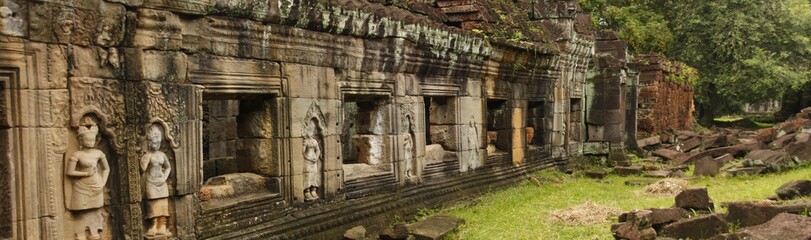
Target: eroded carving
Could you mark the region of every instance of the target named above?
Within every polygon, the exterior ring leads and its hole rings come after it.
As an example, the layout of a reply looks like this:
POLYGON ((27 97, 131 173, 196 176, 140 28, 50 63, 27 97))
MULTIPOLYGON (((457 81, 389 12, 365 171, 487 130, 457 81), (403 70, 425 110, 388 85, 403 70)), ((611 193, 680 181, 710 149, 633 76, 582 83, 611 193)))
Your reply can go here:
POLYGON ((104 204, 104 199, 103 190, 110 173, 110 168, 105 154, 100 150, 95 148, 99 140, 98 134, 99 130, 98 124, 91 116, 84 116, 77 129, 78 139, 80 146, 79 151, 73 152, 68 159, 67 166, 65 171, 68 179, 66 182, 71 185, 66 193, 71 195, 65 198, 67 209, 76 214, 80 229, 75 229, 75 235, 76 239, 100 239, 100 234, 103 230, 104 219, 101 213, 101 209, 104 204))
POLYGON ((304 131, 303 149, 303 154, 305 162, 304 177, 305 177, 304 200, 309 201, 319 199, 318 191, 321 186, 321 170, 323 163, 323 134, 324 130, 323 117, 320 110, 314 102, 308 111, 304 131))
POLYGON ((479 130, 478 125, 471 121, 466 127, 467 128, 467 132, 466 136, 467 144, 472 151, 468 160, 470 168, 473 169, 478 168, 481 164, 478 152, 480 143, 479 130))
POLYGON ((403 148, 404 152, 405 170, 404 172, 407 179, 411 180, 410 179, 416 175, 414 172, 414 163, 416 154, 415 153, 414 142, 415 134, 413 120, 409 114, 407 117, 406 115, 407 127, 407 132, 404 137, 403 148))
POLYGON ((164 139, 163 126, 157 123, 153 123, 147 129, 146 135, 148 148, 146 153, 140 158, 140 166, 145 184, 145 196, 147 204, 146 218, 150 220, 152 225, 148 230, 146 234, 147 238, 158 236, 171 236, 172 234, 167 230, 168 218, 170 217, 169 208, 169 190, 167 182, 172 168, 168 156, 160 149, 164 139))
POLYGON ((19 7, 15 4, 11 2, 6 3, 11 5, 9 6, 0 6, 0 33, 5 35, 18 36, 24 36, 23 27, 23 19, 19 17, 15 10, 15 9, 19 10, 19 7))
POLYGON ((312 118, 309 122, 308 126, 306 128, 306 132, 304 140, 305 173, 307 182, 304 192, 305 197, 305 201, 311 201, 319 198, 317 191, 320 186, 320 175, 319 164, 322 157, 322 150, 320 142, 320 136, 317 135, 317 119, 312 118))

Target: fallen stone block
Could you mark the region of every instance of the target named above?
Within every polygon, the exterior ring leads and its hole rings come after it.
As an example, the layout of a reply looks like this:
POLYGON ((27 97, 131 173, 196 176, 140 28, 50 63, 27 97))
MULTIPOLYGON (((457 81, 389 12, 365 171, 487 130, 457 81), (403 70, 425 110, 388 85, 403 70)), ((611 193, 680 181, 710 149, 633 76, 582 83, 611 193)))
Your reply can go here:
POLYGON ((734 239, 768 240, 777 239, 802 239, 804 240, 811 239, 811 218, 799 215, 786 213, 780 213, 769 221, 763 224, 742 229, 735 233, 734 239))
POLYGON ((689 214, 686 210, 679 208, 651 208, 646 210, 652 211, 648 216, 649 222, 653 225, 655 229, 657 228, 661 229, 657 225, 662 225, 671 223, 676 222, 684 218, 688 218, 689 214))
POLYGON ((781 149, 792 142, 795 138, 796 134, 792 133, 793 134, 788 134, 780 137, 769 143, 769 147, 772 149, 781 149))
POLYGON ((680 170, 675 170, 677 171, 672 171, 669 177, 672 178, 684 178, 686 177, 686 173, 684 171, 680 170))
POLYGON ((787 145, 782 150, 789 154, 798 157, 799 161, 807 162, 811 161, 811 134, 803 132, 804 133, 798 133, 795 137, 794 142, 787 145))
POLYGON ((714 210, 714 204, 709 196, 706 188, 691 188, 684 190, 675 197, 675 203, 677 207, 682 208, 687 210, 710 211, 714 210))
POLYGON ((652 152, 653 155, 656 156, 662 157, 664 159, 668 160, 672 160, 678 157, 683 153, 676 151, 668 149, 663 148, 652 152))
POLYGON ((644 174, 645 177, 660 178, 666 178, 671 176, 672 172, 668 170, 655 170, 653 171, 646 171, 644 174))
POLYGON ((756 139, 761 142, 770 142, 775 139, 775 138, 777 134, 777 130, 774 128, 764 128, 766 129, 761 129, 757 131, 757 135, 756 139))
POLYGON ((757 162, 757 164, 746 164, 749 166, 761 166, 765 167, 767 172, 780 172, 784 170, 793 168, 801 163, 798 158, 790 155, 782 150, 778 151, 763 149, 759 150, 755 150, 748 153, 745 157, 749 162, 757 162))
POLYGON ((695 137, 699 137, 700 135, 692 131, 684 130, 679 130, 681 131, 676 131, 675 134, 680 140, 684 140, 695 137))
POLYGON ((419 222, 412 224, 407 227, 410 234, 414 236, 417 240, 441 240, 451 232, 464 223, 464 219, 454 217, 445 215, 435 215, 419 222))
POLYGON ((730 203, 726 203, 727 211, 726 221, 731 223, 738 224, 739 227, 746 227, 758 225, 767 222, 782 211, 768 202, 732 202, 730 203))
POLYGON ((766 145, 760 142, 748 144, 740 144, 727 147, 723 147, 719 148, 709 149, 705 151, 687 154, 680 156, 672 161, 672 164, 677 165, 691 163, 699 159, 706 157, 719 157, 725 154, 731 154, 736 156, 743 155, 754 150, 764 149, 766 145))
POLYGON ((430 163, 431 162, 440 162, 444 160, 445 152, 444 148, 441 145, 437 144, 430 144, 432 145, 427 145, 425 148, 425 161, 430 163))
POLYGON ((378 236, 382 240, 403 240, 408 239, 409 235, 409 232, 406 223, 402 222, 401 223, 397 223, 394 227, 390 229, 386 229, 386 230, 378 236))
POLYGON ((643 240, 651 240, 655 239, 657 234, 649 220, 649 216, 653 212, 649 210, 639 210, 621 214, 619 218, 623 223, 611 226, 613 234, 616 239, 643 240))
POLYGON ((362 226, 357 226, 348 230, 344 233, 343 238, 345 240, 364 240, 366 237, 366 229, 362 226))
POLYGON ((646 186, 652 184, 656 182, 656 180, 650 179, 633 179, 629 180, 627 180, 623 183, 626 185, 629 186, 646 186))
POLYGON ((794 180, 789 182, 782 185, 776 189, 776 194, 778 198, 784 200, 793 199, 799 197, 803 197, 811 195, 811 181, 807 180, 794 180))
POLYGON ((722 163, 714 159, 709 157, 704 158, 700 159, 695 162, 694 176, 715 176, 719 173, 720 169, 723 165, 722 163))
POLYGON ((722 164, 722 165, 727 163, 735 159, 733 155, 728 153, 714 159, 716 161, 722 164))
POLYGON ((641 166, 631 166, 627 167, 615 167, 613 171, 616 174, 623 176, 635 175, 639 175, 643 173, 643 167, 641 166))
POLYGON ((680 221, 666 225, 663 229, 663 235, 669 237, 681 239, 706 239, 723 233, 727 233, 729 228, 727 222, 722 218, 722 214, 710 214, 691 218, 683 219, 680 221))
POLYGON ((650 146, 654 146, 660 144, 661 142, 661 140, 659 136, 655 136, 647 138, 637 140, 637 147, 641 148, 645 148, 650 146))
POLYGON ((698 137, 692 137, 682 142, 677 146, 677 150, 683 152, 688 152, 700 146, 701 144, 701 139, 698 137))
POLYGON ((727 139, 725 135, 712 135, 710 136, 705 136, 702 140, 702 148, 705 149, 709 149, 714 148, 723 147, 727 146, 727 139))
POLYGON ((598 179, 604 179, 602 178, 606 177, 607 173, 604 169, 600 168, 595 168, 597 169, 592 169, 588 171, 585 172, 585 176, 589 178, 598 179))

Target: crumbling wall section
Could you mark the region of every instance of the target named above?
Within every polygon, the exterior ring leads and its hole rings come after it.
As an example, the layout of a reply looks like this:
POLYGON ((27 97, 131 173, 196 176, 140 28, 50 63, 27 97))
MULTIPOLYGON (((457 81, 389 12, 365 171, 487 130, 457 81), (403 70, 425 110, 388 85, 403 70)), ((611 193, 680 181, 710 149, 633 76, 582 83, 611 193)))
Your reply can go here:
POLYGON ((583 152, 587 154, 605 154, 616 151, 622 152, 627 120, 625 111, 627 99, 626 84, 633 75, 628 74, 628 63, 631 57, 627 49, 627 43, 619 38, 616 32, 610 30, 598 32, 595 47, 594 67, 586 87, 587 91, 586 123, 587 137, 583 152))
POLYGON ((694 111, 693 98, 693 90, 688 80, 695 75, 695 71, 690 67, 679 62, 670 60, 658 55, 639 55, 635 60, 633 67, 639 71, 639 92, 637 116, 638 128, 637 138, 649 137, 668 130, 683 130, 691 128, 694 111))

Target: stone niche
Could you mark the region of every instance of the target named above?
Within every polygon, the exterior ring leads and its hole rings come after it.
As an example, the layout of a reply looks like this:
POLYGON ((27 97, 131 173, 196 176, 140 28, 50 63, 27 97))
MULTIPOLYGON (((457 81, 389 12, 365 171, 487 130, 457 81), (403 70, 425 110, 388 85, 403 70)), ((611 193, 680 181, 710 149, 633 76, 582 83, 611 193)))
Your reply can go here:
POLYGON ((278 180, 280 176, 279 165, 274 153, 275 148, 273 142, 273 113, 274 105, 272 96, 266 95, 260 95, 255 97, 235 99, 208 99, 203 101, 203 173, 206 180, 202 191, 206 198, 220 199, 252 193, 268 192, 273 193, 278 193, 278 180))
POLYGON ((429 131, 426 131, 426 163, 431 163, 449 161, 457 161, 457 152, 461 150, 458 142, 461 138, 459 131, 460 127, 457 121, 457 100, 451 97, 424 97, 425 109, 425 121, 429 131))
POLYGON ((512 128, 510 119, 511 113, 506 100, 501 100, 487 99, 487 106, 486 122, 487 134, 487 155, 500 155, 507 154, 511 149, 511 128, 512 128))
POLYGON ((353 95, 345 95, 343 105, 343 127, 341 136, 343 144, 342 156, 345 179, 351 179, 391 172, 392 168, 391 145, 391 128, 390 105, 387 98, 379 96, 353 95))

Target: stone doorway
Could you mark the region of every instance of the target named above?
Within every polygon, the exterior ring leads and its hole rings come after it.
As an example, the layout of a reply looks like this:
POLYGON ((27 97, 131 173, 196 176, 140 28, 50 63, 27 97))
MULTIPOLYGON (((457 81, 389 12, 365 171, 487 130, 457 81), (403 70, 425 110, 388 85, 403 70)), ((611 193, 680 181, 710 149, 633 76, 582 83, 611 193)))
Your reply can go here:
POLYGON ((11 238, 12 236, 12 211, 12 199, 11 178, 14 174, 11 169, 12 163, 10 158, 9 141, 10 134, 9 129, 7 111, 6 112, 9 94, 6 86, 9 82, 5 81, 0 81, 0 239, 11 238))

